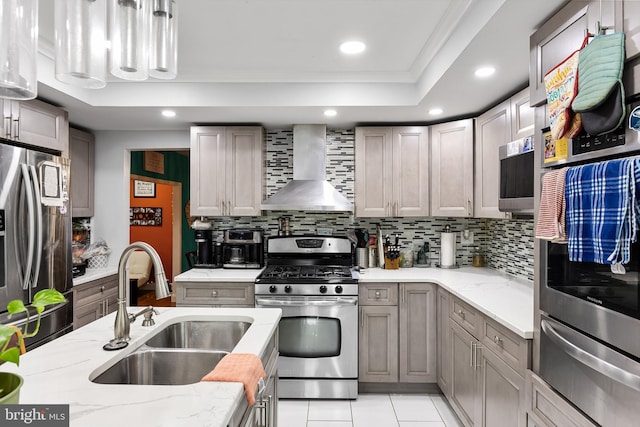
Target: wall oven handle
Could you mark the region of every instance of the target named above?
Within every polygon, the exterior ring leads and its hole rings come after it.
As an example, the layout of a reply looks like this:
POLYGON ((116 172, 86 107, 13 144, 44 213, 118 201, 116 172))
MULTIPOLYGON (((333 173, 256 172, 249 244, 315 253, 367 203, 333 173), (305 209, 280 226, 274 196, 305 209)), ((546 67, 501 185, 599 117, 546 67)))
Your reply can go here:
POLYGON ((343 297, 339 299, 331 300, 319 299, 321 300, 297 299, 272 299, 256 297, 256 305, 264 307, 297 306, 348 306, 357 305, 357 297, 343 297))
POLYGON ((549 321, 543 319, 541 322, 541 328, 546 335, 560 348, 566 353, 581 363, 610 378, 622 384, 635 390, 640 391, 640 376, 626 370, 608 361, 602 359, 581 348, 578 344, 570 341, 568 337, 564 336, 552 326, 549 321))

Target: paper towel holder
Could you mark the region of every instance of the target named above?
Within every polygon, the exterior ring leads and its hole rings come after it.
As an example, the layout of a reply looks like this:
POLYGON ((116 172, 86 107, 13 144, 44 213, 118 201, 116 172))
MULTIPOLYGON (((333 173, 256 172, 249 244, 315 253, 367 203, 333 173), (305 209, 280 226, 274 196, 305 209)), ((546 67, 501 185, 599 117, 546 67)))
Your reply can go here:
MULTIPOLYGON (((453 253, 454 261, 452 265, 441 265, 441 263, 437 263, 435 264, 436 268, 449 269, 453 269, 460 268, 455 259, 456 258, 455 241, 455 237, 454 238, 453 249, 453 253)), ((449 224, 445 225, 445 226, 443 234, 446 233, 450 234, 451 232, 451 228, 449 224)), ((442 261, 442 242, 441 240, 440 255, 440 261, 442 261)), ((453 233, 454 235, 455 236, 455 233, 453 233)))

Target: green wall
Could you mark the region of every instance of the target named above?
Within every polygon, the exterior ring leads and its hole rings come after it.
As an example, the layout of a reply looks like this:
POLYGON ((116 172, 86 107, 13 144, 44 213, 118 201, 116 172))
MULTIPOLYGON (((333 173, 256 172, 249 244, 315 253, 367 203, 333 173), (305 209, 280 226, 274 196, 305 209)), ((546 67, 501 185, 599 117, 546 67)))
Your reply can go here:
MULTIPOLYGON (((182 232, 182 249, 183 253, 196 250, 194 238, 194 232, 189 226, 185 213, 185 206, 190 199, 189 162, 189 157, 174 151, 157 151, 164 155, 164 174, 160 174, 144 170, 144 151, 131 151, 131 167, 130 174, 137 175, 160 179, 169 181, 182 183, 182 201, 180 209, 181 210, 182 232)), ((184 256, 182 256, 181 263, 183 272, 189 269, 184 256)))

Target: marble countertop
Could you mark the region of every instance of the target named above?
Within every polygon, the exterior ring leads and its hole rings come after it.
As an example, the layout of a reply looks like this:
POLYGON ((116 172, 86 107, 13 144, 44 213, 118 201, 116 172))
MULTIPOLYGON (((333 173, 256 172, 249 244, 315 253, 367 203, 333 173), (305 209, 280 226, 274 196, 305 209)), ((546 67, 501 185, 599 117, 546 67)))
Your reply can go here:
MULTIPOLYGON (((167 325, 182 320, 206 320, 210 319, 251 321, 252 325, 232 352, 261 354, 265 349, 269 338, 276 330, 281 314, 280 309, 220 308, 165 308, 159 307, 155 326, 141 327, 142 321, 131 323, 131 342, 125 349, 117 351, 105 351, 101 347, 113 337, 114 313, 59 338, 22 356, 19 367, 6 362, 2 367, 3 371, 17 372, 25 379, 20 395, 20 404, 70 404, 70 426, 75 427, 85 427, 114 426, 119 424, 141 426, 226 426, 238 404, 245 398, 242 384, 225 382, 199 382, 194 384, 166 386, 134 385, 110 385, 93 383, 89 379, 96 376, 118 360, 131 353, 157 331, 167 325)), ((128 312, 136 312, 137 307, 132 307, 128 312)))
MULTIPOLYGON (((533 339, 534 325, 533 313, 534 307, 532 282, 489 268, 481 268, 467 266, 456 269, 424 268, 402 268, 394 270, 371 268, 360 271, 358 275, 360 283, 377 282, 431 282, 437 284, 520 336, 527 339, 533 339)), ((206 269, 192 269, 175 277, 175 282, 252 282, 262 270, 206 269)))
POLYGON ((118 274, 118 270, 117 267, 109 267, 102 269, 87 269, 84 275, 73 278, 73 286, 81 285, 88 282, 106 277, 111 275, 118 274))
POLYGON ((194 268, 174 277, 174 282, 209 282, 213 281, 218 282, 254 282, 256 278, 262 271, 262 269, 202 269, 194 268))
POLYGON ((534 306, 533 285, 531 281, 518 278, 489 268, 463 267, 456 269, 433 268, 402 268, 395 270, 389 270, 378 268, 366 269, 358 273, 360 283, 383 282, 427 282, 436 283, 453 294, 523 338, 532 339, 534 328, 534 306))

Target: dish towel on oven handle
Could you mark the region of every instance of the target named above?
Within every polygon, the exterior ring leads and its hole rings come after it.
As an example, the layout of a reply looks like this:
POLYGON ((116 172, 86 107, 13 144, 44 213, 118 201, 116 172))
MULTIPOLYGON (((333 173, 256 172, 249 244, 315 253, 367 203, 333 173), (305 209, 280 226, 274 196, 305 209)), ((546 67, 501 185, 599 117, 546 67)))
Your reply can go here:
POLYGON ((620 159, 573 167, 567 169, 565 188, 566 210, 566 224, 568 240, 569 261, 592 262, 602 264, 627 264, 630 260, 630 246, 636 239, 638 214, 636 177, 640 167, 637 159, 620 159))
POLYGON ((255 395, 260 379, 266 379, 266 374, 261 360, 257 355, 249 353, 229 353, 223 357, 211 372, 203 377, 201 381, 241 382, 244 386, 245 393, 249 406, 255 405, 255 395))
POLYGON ((567 243, 565 215, 566 210, 565 187, 566 173, 569 168, 564 168, 551 171, 546 173, 543 177, 540 201, 535 232, 535 237, 544 240, 549 240, 555 243, 567 243))

